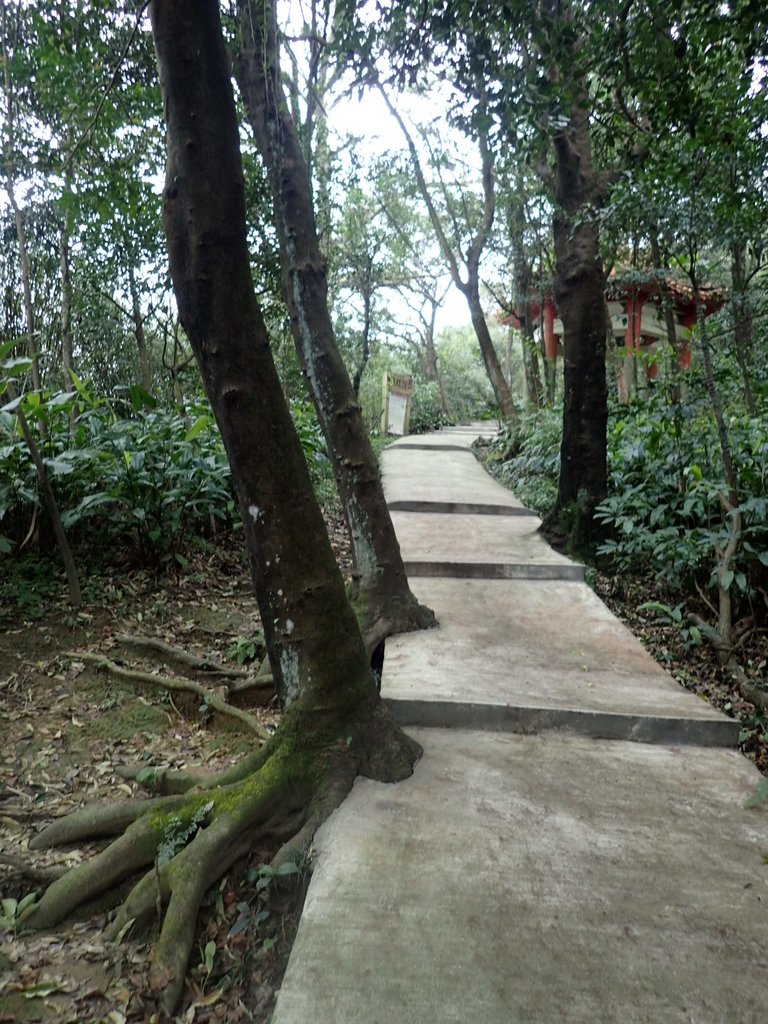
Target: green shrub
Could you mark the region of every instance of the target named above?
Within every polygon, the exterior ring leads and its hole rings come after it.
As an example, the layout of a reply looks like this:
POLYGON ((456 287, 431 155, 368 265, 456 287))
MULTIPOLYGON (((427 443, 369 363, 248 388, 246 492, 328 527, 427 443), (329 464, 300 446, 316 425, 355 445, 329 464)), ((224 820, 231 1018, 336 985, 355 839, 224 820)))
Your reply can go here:
MULTIPOLYGON (((196 539, 230 529, 238 518, 229 468, 221 440, 208 406, 201 400, 182 412, 160 407, 140 389, 129 389, 127 400, 109 401, 93 397, 78 379, 75 392, 40 396, 33 393, 24 396, 24 410, 31 425, 43 423, 45 437, 37 430, 37 441, 59 505, 63 524, 75 546, 90 546, 98 550, 116 549, 146 564, 160 564, 173 560, 186 566, 183 550, 196 539)), ((13 408, 0 411, 0 555, 11 555, 34 536, 41 551, 53 545, 30 454, 20 432, 13 408)), ((311 406, 294 402, 292 412, 315 484, 329 484, 329 467, 325 447, 311 406)))
POLYGON ((555 507, 560 460, 560 445, 562 425, 562 411, 555 409, 541 409, 526 414, 503 426, 491 445, 487 465, 491 473, 512 490, 525 505, 545 516, 555 507))

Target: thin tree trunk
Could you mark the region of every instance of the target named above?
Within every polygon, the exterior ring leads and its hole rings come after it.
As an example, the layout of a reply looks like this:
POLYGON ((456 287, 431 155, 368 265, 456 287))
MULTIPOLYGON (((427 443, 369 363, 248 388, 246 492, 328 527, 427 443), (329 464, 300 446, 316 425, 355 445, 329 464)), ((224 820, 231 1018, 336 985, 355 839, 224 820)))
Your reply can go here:
POLYGON ((61 298, 61 319, 62 371, 63 385, 65 389, 71 387, 74 367, 72 319, 72 285, 70 269, 70 229, 68 216, 65 211, 60 236, 60 246, 61 298))
POLYGON ((465 262, 466 277, 462 278, 458 258, 451 245, 429 190, 414 141, 407 127, 383 87, 379 85, 380 92, 388 109, 400 127, 408 146, 419 191, 425 204, 453 283, 465 297, 486 370, 502 417, 506 419, 513 417, 516 412, 510 390, 501 368, 479 298, 479 270, 481 257, 492 228, 495 212, 495 198, 493 176, 493 162, 486 131, 478 129, 478 141, 482 164, 483 204, 482 221, 472 239, 465 262))
POLYGON ((723 516, 728 532, 726 543, 719 548, 719 563, 717 567, 718 591, 718 630, 720 641, 717 646, 718 659, 721 665, 726 665, 732 653, 733 635, 731 584, 733 580, 733 564, 740 546, 742 530, 742 517, 739 509, 738 480, 733 460, 728 430, 715 378, 710 341, 706 321, 706 312, 695 275, 691 273, 697 312, 697 324, 699 329, 706 382, 711 408, 716 424, 727 493, 720 495, 723 516))
POLYGON ((132 258, 129 253, 128 260, 128 277, 131 300, 131 315, 134 327, 134 335, 136 340, 139 358, 141 383, 143 390, 149 394, 152 389, 152 378, 142 311, 132 258))
POLYGON ((369 274, 366 288, 363 296, 364 308, 363 319, 362 342, 361 358, 355 373, 353 381, 353 388, 355 396, 359 398, 360 387, 365 370, 370 358, 370 343, 372 312, 372 299, 370 285, 370 274, 369 274))
POLYGON ((738 240, 731 245, 731 274, 732 284, 731 303, 736 357, 742 375, 744 399, 748 412, 752 415, 756 415, 757 409, 750 377, 749 369, 753 353, 753 316, 744 261, 744 247, 738 240))
POLYGON ((326 441, 350 532, 355 564, 354 596, 370 651, 389 634, 435 625, 434 614, 419 604, 411 593, 383 491, 377 464, 365 429, 360 407, 336 343, 328 306, 326 264, 318 245, 307 168, 282 90, 274 9, 271 0, 239 0, 242 34, 239 57, 239 81, 246 112, 268 173, 274 201, 282 264, 284 292, 299 360, 310 390, 326 441))

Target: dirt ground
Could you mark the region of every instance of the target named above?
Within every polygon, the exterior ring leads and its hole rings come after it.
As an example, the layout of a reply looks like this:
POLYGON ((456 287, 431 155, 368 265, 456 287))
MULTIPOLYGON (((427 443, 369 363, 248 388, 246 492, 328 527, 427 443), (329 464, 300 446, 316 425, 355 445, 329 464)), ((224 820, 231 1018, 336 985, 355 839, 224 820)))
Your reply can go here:
MULTIPOLYGON (((156 638, 179 649, 254 675, 262 652, 260 625, 244 557, 236 536, 214 549, 191 555, 185 572, 132 571, 126 566, 88 575, 86 607, 74 615, 66 606, 63 587, 40 604, 0 604, 0 712, 3 718, 0 751, 0 896, 7 927, 0 926, 0 1023, 31 1021, 116 1024, 160 1019, 141 995, 149 943, 106 944, 100 936, 112 904, 92 905, 53 933, 32 934, 13 921, 17 901, 44 888, 46 878, 99 850, 98 842, 31 853, 27 841, 46 823, 90 801, 124 799, 143 794, 141 787, 120 772, 145 767, 223 769, 260 741, 239 723, 217 713, 196 695, 173 693, 150 683, 138 685, 103 671, 80 655, 100 652, 124 669, 180 676, 179 666, 163 653, 137 649, 117 639, 124 635, 156 638), (17 866, 23 861, 39 873, 37 880, 24 877, 17 866)), ((209 896, 201 916, 194 965, 177 1022, 267 1022, 290 950, 306 878, 270 880, 258 870, 273 852, 267 847, 228 873, 209 896)), ((258 690, 235 701, 270 732, 280 717, 271 692, 258 690)), ((349 567, 341 522, 330 516, 329 525, 342 567, 349 567)), ((183 673, 223 697, 226 689, 206 671, 183 673)))
MULTIPOLYGON (((88 605, 75 615, 66 609, 63 592, 48 595, 41 606, 0 605, 0 710, 3 714, 0 753, 0 893, 6 928, 0 927, 0 1024, 29 1021, 120 1024, 160 1019, 142 995, 148 942, 107 943, 100 937, 111 906, 94 904, 51 934, 31 934, 13 920, 19 901, 44 887, 47 875, 75 864, 99 848, 98 843, 30 853, 26 843, 45 823, 87 802, 140 796, 141 788, 122 771, 144 767, 226 767, 257 742, 252 734, 193 695, 171 693, 151 683, 133 684, 102 671, 83 657, 84 652, 107 654, 124 668, 179 675, 163 653, 142 652, 118 639, 121 635, 152 637, 194 654, 236 668, 255 667, 261 652, 259 623, 244 560, 236 536, 224 544, 191 556, 187 571, 168 574, 117 568, 88 576, 88 605), (19 862, 34 865, 37 880, 21 874, 19 862)), ((288 956, 307 878, 298 878, 286 887, 260 873, 259 866, 269 860, 271 850, 265 848, 227 874, 208 897, 200 922, 194 965, 176 1022, 267 1022, 288 956)), ((722 677, 708 648, 687 645, 679 629, 635 609, 655 596, 653 581, 628 581, 598 575, 594 588, 683 685, 742 720, 743 749, 768 774, 768 729, 765 721, 722 677)), ((753 678, 766 680, 768 640, 757 632, 744 648, 744 663, 753 678)), ((244 708, 269 730, 279 720, 276 704, 260 694, 244 708)), ((348 569, 349 561, 340 520, 328 521, 341 564, 348 569)), ((225 691, 203 671, 188 674, 221 694, 225 691)))

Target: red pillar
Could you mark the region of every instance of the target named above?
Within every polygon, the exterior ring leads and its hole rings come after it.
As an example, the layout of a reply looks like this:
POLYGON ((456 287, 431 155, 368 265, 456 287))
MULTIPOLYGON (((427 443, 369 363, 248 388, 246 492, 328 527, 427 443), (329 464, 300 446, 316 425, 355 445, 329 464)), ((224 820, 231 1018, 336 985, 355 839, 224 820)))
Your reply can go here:
POLYGON ((627 325, 625 333, 625 345, 628 350, 639 350, 640 346, 642 317, 642 311, 644 303, 643 299, 635 295, 627 297, 625 306, 627 317, 627 325))
POLYGON ((553 300, 545 300, 543 307, 543 321, 544 343, 545 356, 547 359, 556 360, 558 352, 558 345, 556 336, 554 332, 555 308, 553 300))

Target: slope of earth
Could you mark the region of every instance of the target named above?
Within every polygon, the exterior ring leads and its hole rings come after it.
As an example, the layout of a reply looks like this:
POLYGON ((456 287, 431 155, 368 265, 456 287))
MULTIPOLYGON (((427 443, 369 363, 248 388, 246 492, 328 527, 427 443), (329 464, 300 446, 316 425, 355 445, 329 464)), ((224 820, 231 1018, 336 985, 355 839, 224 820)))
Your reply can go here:
MULTIPOLYGON (((171 692, 148 679, 140 682, 103 671, 88 658, 103 655, 124 672, 188 679, 225 698, 224 677, 177 664, 176 650, 253 677, 263 651, 258 616, 245 560, 236 535, 205 551, 191 554, 184 573, 139 571, 118 565, 86 574, 86 606, 75 615, 67 607, 64 586, 48 587, 41 600, 21 586, 3 588, 12 599, 0 603, 0 713, 3 722, 0 767, 0 1024, 29 1021, 123 1024, 154 1019, 140 997, 149 941, 108 944, 100 938, 110 907, 97 905, 51 933, 29 933, 15 919, 21 900, 43 889, 47 881, 100 847, 84 844, 31 853, 26 844, 45 823, 91 801, 121 799, 143 793, 135 777, 143 769, 225 768, 259 741, 243 723, 218 712, 196 693, 171 692), (127 637, 159 640, 170 648, 139 647, 120 639, 127 637)), ((177 1021, 268 1021, 289 952, 305 879, 273 879, 259 867, 272 853, 268 848, 233 869, 209 896, 199 924, 197 959, 177 1021)), ((266 733, 274 729, 279 713, 270 690, 260 687, 235 701, 266 733)), ((342 568, 349 566, 342 522, 329 515, 329 527, 342 568)))
MULTIPOLYGON (((652 602, 673 610, 681 595, 665 593, 653 576, 610 575, 598 572, 589 578, 597 594, 643 643, 660 664, 684 687, 739 721, 741 725, 740 748, 768 776, 768 714, 744 698, 733 678, 718 665, 714 650, 707 642, 691 634, 683 616, 678 624, 670 615, 641 609, 642 605, 652 602)), ((739 640, 738 659, 749 681, 768 695, 768 633, 754 626, 744 630, 739 640)), ((692 609, 703 619, 716 620, 711 610, 703 606, 692 609)))

